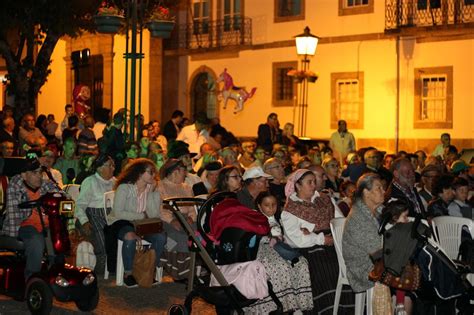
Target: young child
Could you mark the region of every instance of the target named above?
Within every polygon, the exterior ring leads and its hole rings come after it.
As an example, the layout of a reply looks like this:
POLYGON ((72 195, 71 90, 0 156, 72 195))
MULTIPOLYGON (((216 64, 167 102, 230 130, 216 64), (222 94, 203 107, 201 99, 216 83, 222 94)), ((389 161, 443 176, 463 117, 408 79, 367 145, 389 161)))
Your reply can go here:
POLYGON ((469 192, 469 184, 467 180, 458 176, 454 181, 452 185, 454 192, 455 197, 453 201, 449 204, 448 209, 450 216, 463 217, 471 219, 474 219, 473 212, 473 208, 467 203, 467 199, 469 192))
MULTIPOLYGON (((399 200, 393 200, 388 202, 382 211, 382 217, 390 216, 392 219, 388 222, 394 225, 400 223, 409 223, 408 214, 408 203, 404 200, 399 200)), ((405 295, 405 291, 399 290, 395 290, 397 310, 402 305, 406 313, 404 314, 411 314, 412 308, 412 302, 411 298, 405 295)))
POLYGON ((277 217, 279 216, 278 209, 278 202, 276 197, 269 192, 261 192, 256 199, 256 203, 259 211, 267 217, 271 229, 269 237, 269 243, 280 256, 286 260, 292 261, 292 264, 298 263, 300 254, 298 250, 291 247, 283 241, 283 235, 282 228, 277 217))
POLYGON ((341 198, 343 198, 338 201, 337 205, 345 217, 349 214, 352 204, 352 197, 356 189, 356 185, 351 181, 346 181, 341 184, 339 189, 341 198))

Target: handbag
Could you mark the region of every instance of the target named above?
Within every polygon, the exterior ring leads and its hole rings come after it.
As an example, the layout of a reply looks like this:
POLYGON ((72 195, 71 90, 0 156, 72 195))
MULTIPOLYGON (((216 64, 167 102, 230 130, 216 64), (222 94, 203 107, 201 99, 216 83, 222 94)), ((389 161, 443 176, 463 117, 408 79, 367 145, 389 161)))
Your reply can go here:
POLYGON ((139 236, 143 238, 146 235, 154 234, 162 232, 163 228, 162 222, 160 218, 146 218, 144 219, 132 221, 132 225, 133 224, 135 229, 135 233, 139 236))
POLYGON ((153 282, 156 263, 156 259, 155 250, 150 248, 145 248, 140 241, 138 242, 134 257, 132 274, 135 279, 140 287, 150 288, 152 286, 153 282))
POLYGON ((409 262, 404 267, 400 276, 396 276, 386 269, 384 263, 383 259, 378 259, 375 263, 373 268, 369 274, 369 280, 382 283, 390 287, 401 290, 410 291, 414 291, 419 289, 421 281, 421 271, 417 264, 413 264, 409 262))

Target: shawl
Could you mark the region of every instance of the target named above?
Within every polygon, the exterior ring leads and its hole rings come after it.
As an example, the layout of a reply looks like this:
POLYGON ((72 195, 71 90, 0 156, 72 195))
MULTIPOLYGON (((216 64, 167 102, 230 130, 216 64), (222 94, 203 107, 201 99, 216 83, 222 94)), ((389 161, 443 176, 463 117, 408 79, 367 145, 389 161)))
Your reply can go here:
POLYGON ((292 198, 293 196, 287 199, 287 202, 284 210, 299 218, 316 225, 315 226, 315 231, 322 231, 330 229, 330 222, 334 217, 335 210, 330 196, 324 193, 320 193, 320 195, 313 198, 311 202, 305 201, 298 198, 292 198))

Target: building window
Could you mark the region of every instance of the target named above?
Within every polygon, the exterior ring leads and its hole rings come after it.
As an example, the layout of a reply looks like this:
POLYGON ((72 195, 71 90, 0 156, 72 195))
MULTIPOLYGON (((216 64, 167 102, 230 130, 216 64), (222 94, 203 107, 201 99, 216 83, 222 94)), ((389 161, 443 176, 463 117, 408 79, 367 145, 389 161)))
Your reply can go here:
POLYGON ((339 16, 362 14, 373 13, 374 11, 374 0, 339 0, 339 16))
POLYGON ((303 20, 305 17, 304 11, 305 7, 305 0, 274 0, 275 13, 274 14, 274 22, 284 22, 298 20, 303 20))
POLYGON ((452 81, 453 67, 435 67, 433 68, 423 68, 415 69, 415 109, 414 128, 452 128, 453 122, 453 83, 452 81))
POLYGON ((356 129, 362 129, 363 127, 364 83, 364 72, 346 72, 344 73, 331 73, 331 122, 330 124, 332 129, 337 129, 337 120, 346 120, 349 128, 356 129))
POLYGON ((441 8, 441 0, 418 0, 417 2, 417 6, 418 10, 427 10, 428 8, 433 9, 441 8))
POLYGON ((273 106, 293 106, 296 95, 296 84, 293 80, 293 78, 287 75, 288 71, 293 69, 297 69, 298 62, 283 62, 273 63, 273 96, 272 98, 273 102, 273 106))
POLYGON ((224 6, 223 14, 224 24, 224 31, 227 32, 235 30, 240 30, 242 23, 242 15, 241 0, 223 0, 224 6))
POLYGON ((192 6, 193 10, 193 34, 209 34, 210 10, 210 0, 193 0, 192 6))

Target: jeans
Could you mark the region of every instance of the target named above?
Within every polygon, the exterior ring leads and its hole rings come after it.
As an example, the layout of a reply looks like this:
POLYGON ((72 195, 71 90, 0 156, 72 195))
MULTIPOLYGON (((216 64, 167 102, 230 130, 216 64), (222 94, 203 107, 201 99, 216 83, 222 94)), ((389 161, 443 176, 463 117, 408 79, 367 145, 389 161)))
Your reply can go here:
POLYGON ((23 241, 25 248, 26 262, 26 266, 24 274, 26 281, 33 274, 41 271, 42 261, 44 252, 45 244, 45 239, 43 234, 39 232, 32 226, 22 226, 19 230, 19 238, 23 241))
POLYGON ((302 255, 300 253, 297 249, 293 248, 287 244, 282 242, 277 242, 273 247, 276 252, 284 259, 290 261, 302 255))
MULTIPOLYGON (((125 273, 130 273, 133 268, 133 262, 135 253, 136 245, 136 240, 125 240, 125 235, 129 232, 134 232, 134 228, 131 226, 125 226, 120 229, 118 234, 118 238, 123 242, 122 252, 122 256, 124 267, 125 273)), ((155 234, 151 234, 144 237, 145 240, 151 243, 151 248, 155 250, 156 260, 156 266, 158 267, 160 263, 160 258, 163 252, 167 239, 166 233, 157 233, 155 234)))

